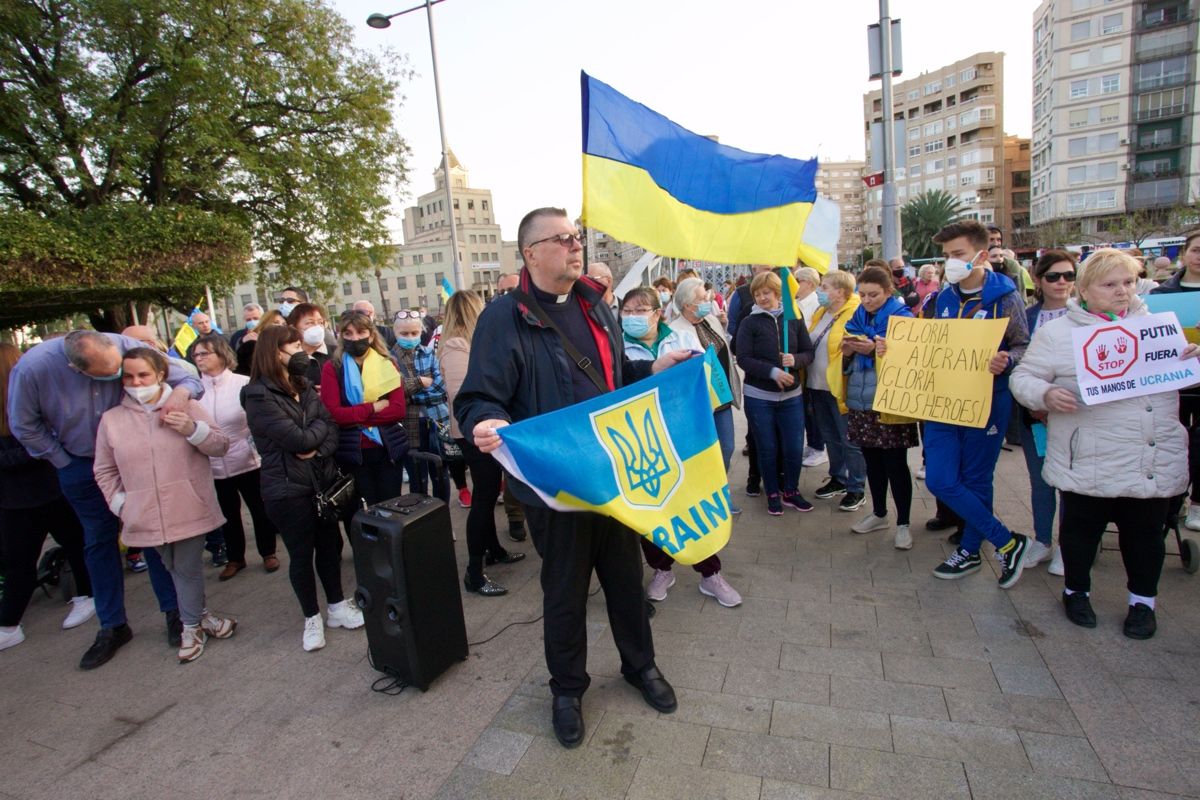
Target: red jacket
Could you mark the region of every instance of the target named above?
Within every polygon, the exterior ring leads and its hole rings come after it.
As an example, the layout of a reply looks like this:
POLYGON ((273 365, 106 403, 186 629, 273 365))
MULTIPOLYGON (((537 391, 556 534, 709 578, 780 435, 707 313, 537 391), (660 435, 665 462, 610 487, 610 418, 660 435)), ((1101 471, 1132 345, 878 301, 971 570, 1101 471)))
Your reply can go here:
MULTIPOLYGON (((385 396, 389 404, 383 411, 376 412, 372 403, 349 404, 345 401, 344 393, 332 358, 323 365, 320 389, 320 399, 329 411, 336 423, 342 428, 379 426, 405 422, 406 402, 403 387, 397 388, 385 396)), ((365 436, 360 437, 362 447, 367 448, 380 446, 365 436)))

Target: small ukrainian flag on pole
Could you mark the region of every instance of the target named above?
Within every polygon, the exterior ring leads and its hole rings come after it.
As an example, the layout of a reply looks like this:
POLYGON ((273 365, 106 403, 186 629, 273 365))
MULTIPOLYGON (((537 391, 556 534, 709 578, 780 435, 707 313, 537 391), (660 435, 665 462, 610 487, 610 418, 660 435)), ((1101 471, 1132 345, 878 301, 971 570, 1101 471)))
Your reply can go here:
POLYGON ((443 303, 447 302, 452 294, 455 292, 455 288, 448 278, 443 277, 441 285, 441 296, 443 303))

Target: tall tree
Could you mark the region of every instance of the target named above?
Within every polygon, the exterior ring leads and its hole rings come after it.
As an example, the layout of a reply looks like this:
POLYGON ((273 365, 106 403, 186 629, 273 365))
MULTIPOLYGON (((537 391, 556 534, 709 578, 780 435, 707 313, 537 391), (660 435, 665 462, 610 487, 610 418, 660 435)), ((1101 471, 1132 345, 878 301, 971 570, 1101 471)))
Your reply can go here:
POLYGON ((405 178, 405 144, 392 126, 392 109, 404 72, 396 57, 377 58, 354 49, 348 24, 320 0, 7 0, 0 4, 0 210, 10 222, 0 226, 0 307, 8 290, 43 292, 89 286, 153 293, 161 276, 162 300, 191 308, 197 284, 226 290, 247 272, 251 248, 287 281, 305 281, 368 268, 367 248, 385 240, 389 192, 405 178), (62 242, 101 243, 115 263, 59 246, 44 226, 64 231, 62 242), (21 218, 41 227, 35 242, 22 235, 21 218))
POLYGON ((913 259, 933 258, 941 255, 940 248, 932 242, 932 237, 943 227, 958 218, 962 211, 962 203, 958 198, 942 190, 931 190, 922 193, 908 201, 901 209, 902 236, 905 248, 913 259))

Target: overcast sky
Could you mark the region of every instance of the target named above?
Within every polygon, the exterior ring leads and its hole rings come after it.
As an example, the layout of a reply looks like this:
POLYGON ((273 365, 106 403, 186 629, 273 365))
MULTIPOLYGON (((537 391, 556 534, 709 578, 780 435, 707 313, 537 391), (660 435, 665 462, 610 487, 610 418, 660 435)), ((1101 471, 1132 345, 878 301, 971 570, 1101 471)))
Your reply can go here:
MULTIPOLYGON (((581 124, 579 74, 581 69, 699 134, 717 134, 722 142, 750 151, 835 159, 864 157, 862 93, 879 85, 867 81, 866 25, 878 21, 878 3, 867 0, 832 2, 716 2, 712 0, 447 0, 433 7, 448 143, 469 171, 473 186, 491 188, 504 238, 515 238, 517 222, 528 209, 548 205, 564 206, 574 217, 581 205, 581 124)), ((1006 4, 936 0, 893 0, 890 13, 903 22, 904 80, 986 49, 1005 52, 1004 132, 1031 135, 1031 23, 1037 0, 1015 0, 1006 4)), ((370 12, 391 13, 415 4, 417 0, 329 0, 353 26, 358 44, 367 50, 387 46, 407 55, 415 74, 396 117, 399 130, 412 149, 409 195, 399 206, 432 189, 432 171, 441 159, 427 27, 423 10, 397 18, 390 29, 378 31, 364 25, 370 12)))

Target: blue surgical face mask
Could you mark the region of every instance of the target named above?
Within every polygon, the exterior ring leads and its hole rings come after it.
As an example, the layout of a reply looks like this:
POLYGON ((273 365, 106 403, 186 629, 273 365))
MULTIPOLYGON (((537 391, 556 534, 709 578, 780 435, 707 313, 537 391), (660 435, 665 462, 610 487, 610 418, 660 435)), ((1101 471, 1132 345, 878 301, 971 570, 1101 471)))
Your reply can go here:
POLYGON ((96 376, 88 375, 91 379, 102 382, 110 382, 120 380, 123 375, 123 364, 114 375, 106 376, 96 376))
POLYGON ((635 339, 639 339, 647 335, 650 329, 648 320, 646 317, 638 315, 624 316, 621 321, 623 331, 628 336, 635 339))
POLYGON ((712 303, 710 302, 697 303, 696 316, 700 318, 704 318, 712 313, 712 303))
POLYGON ((252 330, 256 328, 258 324, 259 320, 257 319, 253 319, 245 321, 245 330, 252 330))
POLYGON ((416 349, 420 343, 420 336, 416 337, 398 337, 396 341, 399 346, 405 349, 416 349))
POLYGON ((827 307, 830 302, 828 294, 822 290, 818 290, 816 293, 818 303, 820 307, 827 307))
POLYGON ((297 304, 289 301, 281 302, 278 308, 280 314, 286 319, 297 304))

